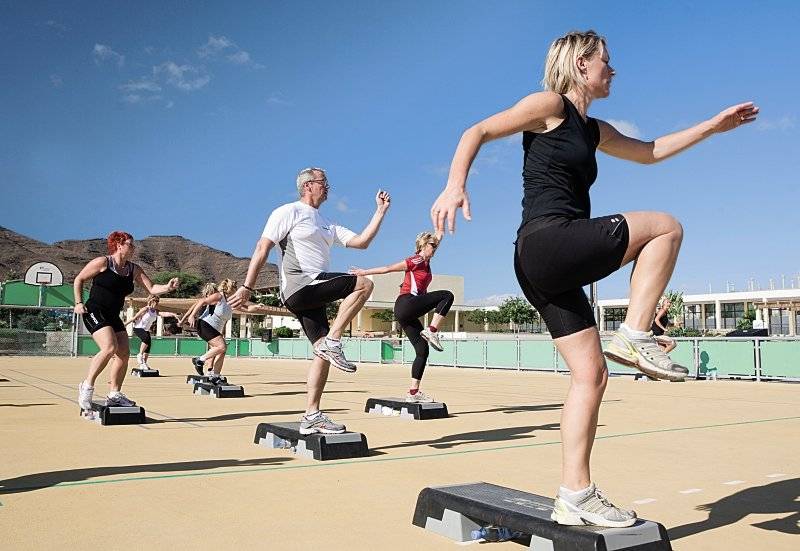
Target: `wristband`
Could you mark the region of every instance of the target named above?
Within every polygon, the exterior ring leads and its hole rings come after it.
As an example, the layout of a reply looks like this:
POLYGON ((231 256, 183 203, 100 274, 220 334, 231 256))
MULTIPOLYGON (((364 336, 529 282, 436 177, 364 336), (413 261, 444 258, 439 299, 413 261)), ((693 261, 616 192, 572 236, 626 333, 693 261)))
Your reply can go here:
POLYGON ((246 285, 242 285, 243 288, 246 289, 251 292, 254 292, 254 289, 246 285))

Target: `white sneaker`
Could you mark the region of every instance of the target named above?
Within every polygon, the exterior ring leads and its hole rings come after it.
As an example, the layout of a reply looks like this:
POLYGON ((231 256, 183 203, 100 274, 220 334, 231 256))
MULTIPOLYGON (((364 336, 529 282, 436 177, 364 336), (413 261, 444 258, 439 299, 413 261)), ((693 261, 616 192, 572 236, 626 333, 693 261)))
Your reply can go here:
POLYGON ((131 400, 120 391, 114 391, 107 396, 106 404, 109 408, 113 406, 128 407, 134 406, 137 404, 131 400))
POLYGON ((144 365, 145 362, 143 360, 142 355, 141 353, 137 353, 136 358, 139 365, 140 366, 144 365))
POLYGON ((439 338, 438 332, 433 332, 428 329, 424 329, 420 334, 430 345, 431 347, 440 352, 444 350, 439 338))
POLYGON ((140 369, 145 370, 149 370, 151 369, 147 363, 146 362, 142 362, 140 365, 140 369))
POLYGON ((622 509, 615 506, 597 489, 595 485, 591 484, 589 491, 574 502, 570 498, 563 496, 559 493, 554 502, 554 509, 550 519, 562 525, 581 525, 588 524, 605 527, 629 527, 636 523, 637 517, 635 512, 622 509))
POLYGON ((435 401, 432 397, 427 395, 421 391, 418 391, 414 394, 408 393, 406 396, 405 401, 411 403, 431 403, 435 401))
POLYGON ((87 410, 87 411, 92 409, 92 400, 94 388, 85 384, 87 382, 83 381, 79 384, 78 391, 79 389, 78 401, 79 407, 83 410, 87 410))

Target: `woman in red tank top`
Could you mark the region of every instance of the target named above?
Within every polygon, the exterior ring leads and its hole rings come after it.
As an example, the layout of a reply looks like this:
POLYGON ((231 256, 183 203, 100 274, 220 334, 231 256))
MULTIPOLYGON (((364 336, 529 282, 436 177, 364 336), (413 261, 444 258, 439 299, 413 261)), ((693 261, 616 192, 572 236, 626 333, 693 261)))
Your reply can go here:
POLYGON ((430 261, 438 247, 441 237, 424 231, 417 236, 415 244, 415 254, 402 261, 390 265, 368 269, 354 269, 350 272, 358 276, 374 275, 405 271, 405 276, 395 303, 394 314, 415 350, 416 356, 412 364, 412 377, 410 389, 405 399, 409 402, 433 402, 433 398, 424 394, 419 388, 429 353, 429 344, 438 351, 444 351, 438 336, 438 329, 452 305, 454 298, 453 293, 447 290, 426 291, 432 280, 430 261), (433 319, 428 328, 423 328, 419 318, 433 310, 433 319))

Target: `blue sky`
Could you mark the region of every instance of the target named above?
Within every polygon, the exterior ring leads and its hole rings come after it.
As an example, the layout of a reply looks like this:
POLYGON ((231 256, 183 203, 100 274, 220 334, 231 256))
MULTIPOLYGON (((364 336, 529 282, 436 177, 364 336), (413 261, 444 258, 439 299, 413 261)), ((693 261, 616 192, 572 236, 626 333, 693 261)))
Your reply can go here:
MULTIPOLYGON (((0 182, 4 204, 0 224, 43 241, 98 237, 120 227, 139 237, 176 234, 248 257, 271 209, 294 199, 294 176, 299 169, 313 164, 327 168, 333 194, 322 210, 331 218, 358 231, 371 215, 377 188, 390 190, 394 203, 380 234, 368 251, 335 251, 333 269, 381 265, 411 254, 415 234, 429 227, 428 209, 443 185, 456 142, 465 128, 538 89, 548 43, 568 30, 593 28, 607 37, 616 77, 610 99, 595 102, 589 114, 616 122, 622 130, 650 139, 707 118, 733 103, 754 99, 762 109, 758 123, 712 139, 658 166, 639 166, 598 154, 599 176, 592 190, 593 216, 629 210, 666 210, 681 219, 687 233, 671 287, 689 292, 723 291, 728 279, 741 291, 751 276, 765 287, 769 278, 799 276, 797 217, 799 161, 796 39, 800 10, 795 2, 574 2, 569 9, 559 2, 160 2, 0 2, 3 84, 0 88, 0 182)), ((519 137, 485 145, 469 182, 474 221, 459 220, 456 236, 447 240, 435 259, 434 271, 464 275, 467 299, 519 292, 512 267, 513 242, 521 211, 521 149, 519 137)), ((601 298, 626 296, 628 269, 600 283, 601 298)))

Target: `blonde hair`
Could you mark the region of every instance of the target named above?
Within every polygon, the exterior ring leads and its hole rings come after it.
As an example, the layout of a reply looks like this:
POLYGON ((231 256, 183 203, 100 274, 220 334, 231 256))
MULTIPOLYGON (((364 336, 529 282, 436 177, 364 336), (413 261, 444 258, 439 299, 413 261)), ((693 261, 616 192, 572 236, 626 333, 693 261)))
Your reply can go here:
POLYGON ((434 248, 438 247, 439 239, 433 234, 429 232, 423 232, 418 234, 415 241, 416 253, 418 253, 423 249, 426 244, 431 243, 434 247, 434 248))
POLYGON ((574 88, 581 88, 585 87, 585 82, 578 69, 576 62, 581 57, 588 59, 601 51, 601 46, 605 47, 606 42, 604 37, 591 30, 584 32, 573 31, 555 40, 551 45, 546 58, 544 76, 542 84, 545 89, 561 94, 565 94, 574 88))
POLYGON ((202 297, 207 297, 214 293, 215 292, 217 287, 215 283, 211 282, 208 282, 203 288, 201 292, 202 297))
POLYGON ((233 293, 236 289, 238 285, 236 281, 226 278, 221 281, 216 287, 216 290, 222 293, 227 296, 233 293))
POLYGON ((159 304, 160 300, 159 296, 150 294, 148 297, 146 303, 149 307, 151 303, 159 304))

